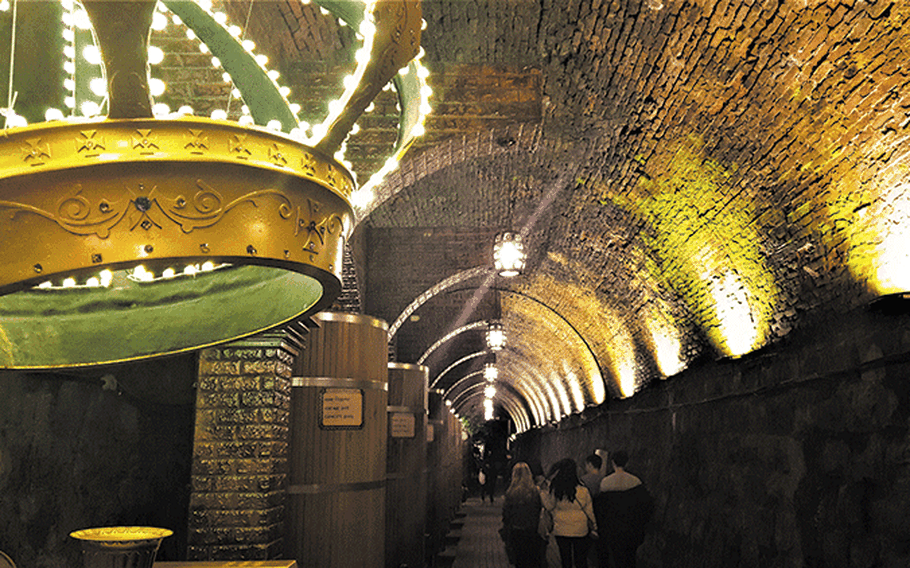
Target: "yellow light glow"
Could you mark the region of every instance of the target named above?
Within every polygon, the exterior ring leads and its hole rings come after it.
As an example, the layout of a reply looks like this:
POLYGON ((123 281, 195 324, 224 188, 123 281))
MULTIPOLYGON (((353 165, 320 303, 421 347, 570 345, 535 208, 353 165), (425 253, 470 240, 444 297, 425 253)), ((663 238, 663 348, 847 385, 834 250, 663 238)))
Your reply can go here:
POLYGON ((664 314, 655 309, 646 317, 645 324, 651 337, 652 349, 655 360, 661 373, 664 378, 677 374, 685 368, 685 362, 682 358, 679 332, 667 319, 664 314))
POLYGON ((758 336, 758 330, 749 301, 749 294, 738 277, 734 272, 727 272, 721 276, 713 278, 710 283, 710 291, 714 300, 716 315, 720 328, 720 335, 729 355, 736 357, 746 354, 755 347, 758 336))
POLYGON ((584 393, 578 376, 573 371, 568 371, 566 377, 574 402, 575 410, 579 412, 584 409, 585 405, 584 393))
POLYGON ((556 394, 552 384, 548 382, 544 384, 544 390, 548 400, 549 406, 552 411, 551 415, 552 419, 557 421, 561 419, 563 415, 560 410, 560 405, 556 394))
POLYGON ((566 386, 559 378, 554 376, 552 381, 555 386, 559 400, 561 401, 562 415, 570 415, 573 411, 572 406, 566 386))
POLYGON ((910 290, 910 237, 904 229, 904 223, 896 231, 889 234, 881 241, 873 284, 879 294, 885 294, 905 292, 910 290))

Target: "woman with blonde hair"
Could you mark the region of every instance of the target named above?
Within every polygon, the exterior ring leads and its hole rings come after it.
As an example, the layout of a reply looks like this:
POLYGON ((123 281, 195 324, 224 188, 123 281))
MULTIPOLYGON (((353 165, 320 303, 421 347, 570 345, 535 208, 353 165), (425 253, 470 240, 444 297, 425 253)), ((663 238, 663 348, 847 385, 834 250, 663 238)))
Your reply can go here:
POLYGON ((541 506, 541 497, 529 467, 524 461, 515 464, 512 470, 511 483, 505 494, 503 509, 503 528, 501 532, 511 561, 518 568, 539 568, 541 564, 541 546, 538 528, 541 506))

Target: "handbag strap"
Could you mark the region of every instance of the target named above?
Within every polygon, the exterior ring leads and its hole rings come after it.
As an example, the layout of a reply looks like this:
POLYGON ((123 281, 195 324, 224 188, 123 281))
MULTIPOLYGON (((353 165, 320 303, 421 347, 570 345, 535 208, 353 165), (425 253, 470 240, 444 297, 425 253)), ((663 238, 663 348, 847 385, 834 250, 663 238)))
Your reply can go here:
POLYGON ((590 521, 596 525, 596 521, 589 516, 584 508, 578 499, 576 494, 574 500, 577 504, 578 503, 580 508, 585 515, 588 519, 590 521))

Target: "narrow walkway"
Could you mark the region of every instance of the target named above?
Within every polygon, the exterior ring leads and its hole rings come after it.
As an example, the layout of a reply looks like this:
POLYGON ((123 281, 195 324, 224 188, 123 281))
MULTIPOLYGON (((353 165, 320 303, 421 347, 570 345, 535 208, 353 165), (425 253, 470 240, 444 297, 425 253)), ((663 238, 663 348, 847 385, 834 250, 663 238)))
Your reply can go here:
POLYGON ((501 526, 502 504, 503 496, 499 495, 493 503, 483 502, 477 497, 471 497, 463 504, 447 536, 448 548, 437 556, 436 566, 441 568, 447 566, 453 568, 509 568, 503 543, 498 532, 501 526))

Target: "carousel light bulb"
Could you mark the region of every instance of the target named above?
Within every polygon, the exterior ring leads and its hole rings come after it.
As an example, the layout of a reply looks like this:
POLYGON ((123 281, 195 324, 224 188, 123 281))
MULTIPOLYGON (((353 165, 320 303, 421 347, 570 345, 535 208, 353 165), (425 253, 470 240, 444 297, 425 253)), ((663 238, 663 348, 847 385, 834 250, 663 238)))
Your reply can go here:
POLYGON ((280 131, 282 127, 281 122, 278 120, 272 120, 267 123, 266 127, 271 130, 273 130, 280 131))
POLYGON ((279 88, 279 92, 282 96, 286 98, 291 94, 291 90, 288 86, 283 86, 279 88))
POLYGON ((267 75, 271 80, 276 81, 280 78, 280 73, 276 70, 272 69, 267 72, 267 75))
POLYGON ((222 109, 217 109, 211 112, 211 118, 217 120, 226 120, 228 115, 226 111, 222 109))
POLYGON ((79 10, 74 13, 74 23, 76 27, 82 30, 90 30, 92 27, 91 22, 87 14, 84 10, 79 10))
POLYGON ((23 117, 12 112, 6 117, 6 126, 10 128, 17 128, 27 126, 28 124, 27 120, 23 117))
POLYGON ((89 85, 90 89, 96 96, 103 97, 107 95, 107 81, 102 78, 95 78, 90 80, 89 85))
POLYGON ((72 75, 75 73, 75 65, 72 60, 68 60, 64 62, 63 66, 64 70, 67 74, 72 75))
POLYGON ((257 54, 254 58, 257 63, 261 66, 263 66, 263 67, 268 64, 268 58, 266 55, 262 54, 257 54))
POLYGON ((228 29, 229 32, 233 37, 238 38, 242 35, 242 30, 239 26, 235 25, 231 25, 228 29))
POLYGON ((74 91, 76 86, 76 85, 75 81, 71 78, 66 78, 63 82, 64 88, 68 91, 74 91))
POLYGON ((48 121, 59 120, 63 120, 65 116, 61 110, 54 108, 49 108, 45 113, 45 120, 48 121))
POLYGON ((204 54, 206 54, 210 53, 210 49, 208 48, 207 44, 201 42, 198 46, 199 51, 204 54))
POLYGON ((64 279, 61 285, 65 288, 72 288, 76 286, 76 281, 73 277, 69 277, 65 279, 64 279))
POLYGON ((108 287, 113 279, 113 275, 112 271, 106 269, 99 272, 99 277, 102 287, 108 287))
POLYGON ((91 117, 96 115, 101 111, 100 106, 96 102, 92 101, 84 101, 80 107, 82 114, 86 117, 91 117))
POLYGON ((187 265, 184 269, 183 271, 184 275, 190 276, 194 276, 198 271, 198 268, 194 265, 187 265))
POLYGON ((203 271, 210 271, 214 270, 215 267, 214 262, 210 261, 206 261, 206 262, 202 264, 201 269, 203 271))
POLYGON ((159 117, 167 117, 170 113, 170 108, 168 104, 162 103, 155 103, 152 108, 153 114, 156 118, 159 117))
POLYGON ((244 49, 248 51, 252 51, 255 49, 256 45, 254 41, 248 39, 244 39, 241 45, 244 49))
POLYGON ((165 278, 172 278, 176 276, 176 271, 172 268, 169 267, 162 272, 162 277, 165 278))
POLYGON ((89 287, 99 287, 100 285, 100 280, 96 277, 90 277, 90 278, 86 280, 85 285, 89 287))
POLYGON ((151 28, 156 31, 161 31, 165 29, 168 25, 168 21, 167 17, 163 14, 156 11, 153 16, 151 28))
POLYGON ((215 21, 219 23, 220 24, 225 25, 227 21, 227 16, 225 13, 221 12, 216 12, 213 17, 214 17, 215 21))
POLYGON ((71 59, 75 57, 75 48, 71 45, 66 45, 63 49, 63 53, 65 57, 71 59))
POLYGON ((148 62, 153 65, 160 64, 164 59, 164 51, 160 48, 156 46, 149 46, 148 51, 148 62))
POLYGON ((74 31, 68 27, 63 29, 62 34, 63 39, 71 44, 74 40, 75 36, 74 31))
POLYGON ((184 106, 179 107, 177 111, 178 115, 188 115, 192 116, 194 113, 194 109, 191 107, 187 105, 182 105, 184 106))
POLYGON ((166 90, 166 85, 164 81, 160 79, 156 78, 151 78, 148 82, 151 95, 155 97, 161 96, 166 90))

